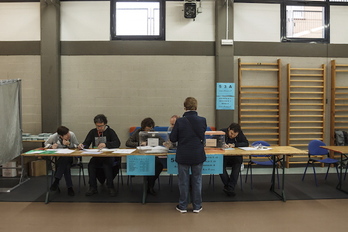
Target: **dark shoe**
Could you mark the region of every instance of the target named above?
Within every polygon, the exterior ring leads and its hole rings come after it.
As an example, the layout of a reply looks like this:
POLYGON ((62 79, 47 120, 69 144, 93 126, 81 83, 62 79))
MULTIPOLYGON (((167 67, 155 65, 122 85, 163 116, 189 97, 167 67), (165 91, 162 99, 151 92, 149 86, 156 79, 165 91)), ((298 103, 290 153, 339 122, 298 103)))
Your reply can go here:
POLYGON ((57 191, 58 189, 59 181, 54 181, 50 188, 51 191, 57 191))
POLYGON ((156 196, 157 194, 153 188, 148 188, 147 193, 151 195, 156 196))
POLYGON ((72 187, 68 188, 68 195, 70 196, 74 196, 75 194, 75 193, 72 187))
POLYGON ((198 212, 202 211, 203 207, 202 209, 202 205, 199 209, 195 209, 194 208, 193 213, 200 213, 198 212))
POLYGON ((232 190, 225 188, 223 190, 227 196, 233 197, 236 196, 236 193, 232 190))
POLYGON ((115 197, 116 196, 116 192, 114 188, 109 188, 109 193, 110 197, 115 197))
POLYGON ((187 211, 187 209, 181 209, 178 204, 176 207, 176 211, 177 210, 182 213, 186 213, 187 211))
POLYGON ((90 187, 88 191, 87 191, 85 195, 87 196, 91 196, 98 193, 97 189, 92 187, 90 187))

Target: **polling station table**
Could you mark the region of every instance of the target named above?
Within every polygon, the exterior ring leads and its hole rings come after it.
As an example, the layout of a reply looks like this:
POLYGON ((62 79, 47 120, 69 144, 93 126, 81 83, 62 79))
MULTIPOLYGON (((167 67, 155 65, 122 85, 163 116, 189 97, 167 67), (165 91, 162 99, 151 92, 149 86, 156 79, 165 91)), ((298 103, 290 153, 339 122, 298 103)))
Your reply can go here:
MULTIPOLYGON (((70 150, 68 154, 55 152, 48 149, 40 153, 36 153, 35 150, 22 154, 23 156, 52 157, 68 156, 79 157, 89 156, 106 157, 118 157, 127 156, 127 174, 130 175, 144 176, 143 187, 142 203, 146 203, 147 191, 147 185, 146 176, 154 175, 155 165, 155 156, 167 156, 168 172, 170 174, 177 174, 177 168, 175 160, 175 153, 142 153, 134 149, 112 149, 99 151, 96 149, 88 149, 88 151, 74 150, 70 150)), ((239 156, 262 155, 271 155, 274 162, 272 176, 272 184, 270 190, 284 201, 286 201, 284 188, 285 184, 285 172, 284 165, 282 165, 282 186, 280 194, 275 191, 275 173, 276 163, 279 162, 284 161, 286 155, 303 155, 307 152, 296 148, 288 146, 270 146, 267 150, 263 149, 248 148, 220 149, 206 149, 207 160, 203 165, 203 174, 221 174, 223 166, 223 156, 239 156), (281 159, 277 158, 281 156, 283 157, 281 159)), ((50 181, 47 171, 47 190, 45 203, 49 203, 50 185, 50 181)), ((46 159, 49 164, 50 159, 46 159)), ((61 150, 68 150, 66 149, 58 149, 61 150)))
POLYGON ((49 167, 51 163, 55 163, 51 160, 60 157, 64 156, 71 157, 89 157, 93 156, 100 157, 121 157, 131 153, 135 151, 135 149, 104 149, 100 150, 96 149, 76 150, 66 149, 43 149, 39 148, 39 149, 32 150, 20 155, 24 156, 41 157, 45 159, 47 164, 46 163, 47 175, 46 173, 47 179, 47 188, 45 200, 45 204, 49 203, 50 191, 50 184, 49 167))
MULTIPOLYGON (((222 166, 220 170, 220 165, 219 160, 225 156, 241 156, 264 155, 271 155, 273 160, 272 183, 270 189, 273 193, 277 195, 281 200, 286 201, 285 190, 285 166, 284 164, 285 156, 290 155, 302 155, 307 154, 307 152, 290 146, 271 146, 263 149, 260 149, 253 147, 236 148, 228 149, 206 149, 207 159, 207 163, 203 165, 203 174, 222 174, 222 166), (279 193, 275 191, 275 170, 277 162, 281 162, 282 172, 282 183, 281 192, 279 193), (215 156, 222 156, 219 158, 215 156)), ((170 160, 173 160, 173 157, 169 158, 171 154, 168 154, 168 170, 170 173, 170 160)))
POLYGON ((347 159, 348 158, 346 154, 348 154, 348 146, 322 146, 322 148, 327 149, 327 150, 335 152, 340 153, 340 163, 341 161, 340 169, 339 182, 336 187, 339 190, 343 192, 348 194, 348 191, 342 189, 343 175, 343 169, 342 165, 343 161, 347 159))
POLYGON ((273 193, 277 195, 281 200, 286 201, 285 188, 285 164, 284 166, 285 157, 289 155, 302 155, 307 154, 307 152, 290 146, 269 146, 271 147, 266 147, 266 149, 260 149, 249 147, 251 148, 243 148, 227 149, 224 154, 225 156, 234 155, 250 156, 255 155, 270 155, 272 156, 273 164, 272 179, 272 183, 270 189, 273 193), (281 192, 279 193, 275 191, 275 171, 276 165, 279 161, 282 165, 281 164, 282 172, 282 183, 281 192))

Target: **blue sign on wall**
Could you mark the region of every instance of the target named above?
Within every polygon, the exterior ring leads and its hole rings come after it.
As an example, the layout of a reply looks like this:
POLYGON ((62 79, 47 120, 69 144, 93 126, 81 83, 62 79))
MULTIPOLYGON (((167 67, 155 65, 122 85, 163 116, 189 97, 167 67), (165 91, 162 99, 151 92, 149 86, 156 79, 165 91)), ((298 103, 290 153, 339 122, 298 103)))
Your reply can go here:
POLYGON ((155 156, 151 155, 128 155, 127 158, 127 175, 134 175, 147 176, 151 176, 155 175, 155 156))
POLYGON ((235 108, 235 84, 233 83, 216 83, 216 109, 219 110, 234 110, 235 108))

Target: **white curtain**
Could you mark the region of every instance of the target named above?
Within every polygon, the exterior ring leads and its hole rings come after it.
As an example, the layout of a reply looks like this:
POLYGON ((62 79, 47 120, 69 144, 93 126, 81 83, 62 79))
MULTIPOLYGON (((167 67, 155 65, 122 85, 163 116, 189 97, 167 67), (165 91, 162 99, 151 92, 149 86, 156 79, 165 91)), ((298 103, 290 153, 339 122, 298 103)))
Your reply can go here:
POLYGON ((21 154, 22 150, 22 142, 21 119, 21 104, 20 100, 21 82, 20 80, 0 80, 0 164, 3 164, 13 159, 21 154))

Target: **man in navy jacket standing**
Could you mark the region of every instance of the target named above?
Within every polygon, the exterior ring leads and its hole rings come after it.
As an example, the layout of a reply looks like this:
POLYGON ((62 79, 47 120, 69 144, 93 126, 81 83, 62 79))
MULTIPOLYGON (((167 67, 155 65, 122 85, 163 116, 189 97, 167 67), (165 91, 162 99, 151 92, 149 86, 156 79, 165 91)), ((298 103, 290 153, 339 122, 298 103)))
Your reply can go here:
POLYGON ((176 161, 178 164, 178 181, 180 196, 179 201, 179 205, 175 208, 182 213, 186 213, 189 198, 190 188, 190 179, 191 181, 191 191, 193 210, 194 213, 199 213, 202 209, 202 173, 203 163, 206 159, 204 148, 205 138, 205 132, 207 127, 205 118, 197 115, 197 100, 192 97, 187 97, 184 103, 185 112, 182 118, 177 119, 170 135, 170 139, 173 143, 177 142, 178 143, 176 155, 176 161), (191 178, 190 175, 190 168, 191 170, 191 178))

